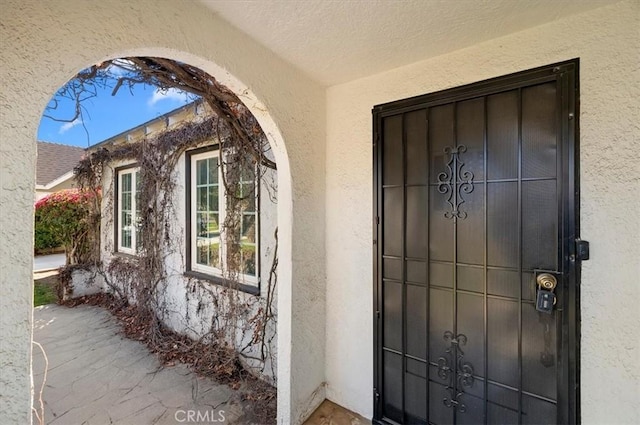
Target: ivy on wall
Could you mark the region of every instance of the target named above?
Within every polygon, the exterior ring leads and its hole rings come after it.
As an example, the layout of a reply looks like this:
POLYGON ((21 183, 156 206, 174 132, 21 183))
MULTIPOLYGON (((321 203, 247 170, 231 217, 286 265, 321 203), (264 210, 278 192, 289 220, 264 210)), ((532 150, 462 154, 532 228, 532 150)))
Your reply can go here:
MULTIPOLYGON (((255 412, 260 411, 261 421, 275 421, 275 388, 249 375, 245 367, 248 360, 261 364, 258 374, 264 373, 266 367, 275 365, 275 355, 272 351, 275 329, 276 313, 273 306, 277 281, 277 231, 265 297, 249 295, 238 290, 238 277, 242 269, 240 237, 241 205, 244 200, 240 186, 242 170, 250 168, 258 169, 256 185, 260 183, 268 167, 257 163, 254 157, 233 148, 231 133, 225 130, 217 116, 213 115, 199 122, 186 122, 177 127, 137 141, 97 148, 81 161, 74 171, 82 193, 95 193, 105 184, 102 211, 113 211, 114 193, 104 180, 108 168, 123 162, 135 162, 139 168, 138 202, 141 214, 137 255, 111 258, 107 265, 91 260, 87 266, 97 269, 116 298, 108 303, 119 312, 126 311, 127 326, 135 330, 136 339, 144 340, 151 349, 165 359, 179 359, 190 362, 196 369, 223 382, 250 382, 250 385, 239 385, 246 389, 248 398, 255 400, 255 412), (189 297, 198 296, 198 310, 189 314, 214 309, 208 328, 197 340, 191 340, 167 329, 168 316, 175 315, 175 302, 167 295, 171 272, 167 267, 167 258, 182 252, 173 235, 183 229, 177 227, 175 201, 177 182, 176 165, 187 150, 216 142, 226 153, 221 161, 224 190, 227 198, 225 219, 221 226, 226 242, 226 266, 223 270, 223 284, 217 285, 192 278, 185 280, 186 305, 190 304, 189 297)), ((99 241, 100 226, 93 225, 91 239, 99 241)), ((102 217, 102 224, 113 225, 113 217, 102 217)), ((268 145, 264 135, 259 142, 268 145)), ((92 211, 88 216, 97 217, 92 211)))

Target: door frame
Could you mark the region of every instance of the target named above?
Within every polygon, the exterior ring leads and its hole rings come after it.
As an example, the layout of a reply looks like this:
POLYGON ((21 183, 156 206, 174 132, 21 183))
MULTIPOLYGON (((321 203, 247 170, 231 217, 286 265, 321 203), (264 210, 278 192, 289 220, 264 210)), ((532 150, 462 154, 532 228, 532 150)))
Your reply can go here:
MULTIPOLYGON (((581 260, 577 257, 576 246, 580 233, 579 154, 579 58, 569 60, 461 86, 378 105, 372 109, 373 121, 373 297, 374 383, 373 394, 374 412, 373 423, 378 424, 392 423, 382 418, 382 381, 383 377, 382 352, 383 327, 381 322, 383 307, 381 294, 382 282, 381 251, 383 234, 381 215, 383 210, 381 191, 382 149, 382 118, 389 116, 522 87, 525 84, 541 83, 555 80, 559 82, 560 91, 559 96, 563 99, 559 113, 561 136, 559 143, 559 153, 562 173, 559 177, 562 181, 562 207, 565 211, 559 224, 560 241, 559 246, 561 262, 558 266, 566 271, 563 281, 565 295, 563 308, 567 310, 561 325, 562 347, 558 347, 558 361, 561 365, 557 399, 559 422, 564 423, 580 423, 580 298, 581 260)), ((406 222, 402 229, 406 233, 406 222)))

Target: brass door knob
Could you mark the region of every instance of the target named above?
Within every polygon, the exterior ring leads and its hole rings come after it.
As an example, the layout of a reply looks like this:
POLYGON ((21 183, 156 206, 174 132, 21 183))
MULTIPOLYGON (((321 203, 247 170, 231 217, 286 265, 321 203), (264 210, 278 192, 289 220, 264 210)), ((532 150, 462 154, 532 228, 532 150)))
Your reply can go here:
POLYGON ((554 290, 557 284, 557 280, 556 277, 549 273, 542 273, 536 276, 536 282, 540 288, 550 291, 554 290))

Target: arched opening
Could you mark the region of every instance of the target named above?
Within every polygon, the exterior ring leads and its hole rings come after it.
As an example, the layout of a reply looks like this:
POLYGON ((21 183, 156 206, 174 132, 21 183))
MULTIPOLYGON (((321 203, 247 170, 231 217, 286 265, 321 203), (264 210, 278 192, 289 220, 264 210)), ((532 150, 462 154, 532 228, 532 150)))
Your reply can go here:
MULTIPOLYGON (((277 220, 271 220, 272 230, 277 228, 277 245, 266 246, 264 259, 278 251, 277 275, 278 295, 278 306, 285 305, 290 296, 286 292, 291 290, 291 181, 286 150, 278 128, 264 106, 250 90, 229 74, 210 62, 189 55, 151 49, 135 53, 140 54, 170 57, 181 62, 187 62, 200 68, 216 78, 220 83, 233 90, 255 117, 263 131, 278 169, 274 177, 277 181, 277 220)), ((99 177, 103 200, 100 210, 102 214, 100 238, 100 263, 113 263, 110 259, 118 249, 118 238, 124 238, 123 233, 127 231, 118 221, 122 219, 122 207, 118 208, 123 199, 123 194, 117 190, 123 186, 123 176, 134 173, 126 173, 127 166, 135 163, 140 156, 112 157, 102 164, 109 170, 99 177), (113 213, 114 217, 104 220, 105 214, 113 213), (118 174, 122 170, 126 171, 118 174)), ((198 183, 193 172, 194 180, 190 181, 189 169, 198 168, 203 160, 209 160, 217 155, 207 156, 211 146, 216 143, 197 141, 171 159, 175 166, 177 181, 183 181, 178 186, 176 197, 183 204, 177 210, 167 210, 175 220, 175 232, 185 231, 185 245, 191 237, 198 238, 197 231, 190 232, 189 226, 196 227, 185 214, 190 208, 199 209, 189 204, 189 198, 198 198, 198 183), (181 184, 183 191, 179 193, 181 184)), ((200 276, 194 274, 185 278, 174 279, 162 290, 173 297, 169 302, 175 307, 175 298, 187 296, 186 302, 178 306, 179 313, 167 316, 165 324, 179 333, 186 334, 196 338, 202 337, 202 332, 194 331, 194 317, 204 310, 202 304, 188 297, 190 290, 202 295, 194 281, 198 281, 200 276), (191 323, 183 324, 179 323, 187 316, 191 323)), ((287 364, 288 349, 291 339, 282 341, 282 334, 287 335, 291 319, 289 311, 278 308, 277 340, 278 348, 273 351, 278 353, 278 374, 284 373, 284 388, 288 386, 291 374, 286 366, 281 373, 280 363, 287 364)), ((190 246, 183 251, 168 253, 185 261, 199 255, 198 244, 191 244, 196 248, 190 252, 190 246)), ((96 285, 108 290, 106 279, 114 280, 114 274, 109 272, 106 265, 97 274, 103 278, 96 285)), ((269 297, 269 287, 259 287, 258 292, 251 292, 257 296, 269 297)), ((267 281, 271 270, 265 267, 264 273, 257 275, 258 282, 267 281)), ((174 269, 182 267, 190 270, 190 263, 173 264, 174 269)), ((107 145, 118 146, 122 141, 109 139, 107 145)), ((212 321, 215 311, 209 311, 208 322, 212 321)), ((126 134, 123 143, 130 142, 126 134)), ((262 258, 257 258, 254 264, 261 262, 262 258)), ((89 148, 88 156, 92 155, 92 148, 89 148)), ((194 105, 194 113, 197 113, 197 105, 194 105)), ((268 222, 270 218, 266 218, 260 222, 268 222)), ((132 253, 121 250, 124 255, 132 253)), ((133 238, 129 229, 129 239, 133 238)), ((274 372, 276 369, 275 365, 271 365, 274 372)), ((145 135, 144 139, 153 139, 145 135)), ((261 202, 261 209, 265 205, 261 202)), ((195 212, 192 217, 197 218, 195 212)))
POLYGON ((46 104, 57 89, 83 67, 112 57, 139 56, 167 57, 195 65, 212 75, 240 96, 257 118, 273 145, 279 173, 279 194, 278 205, 280 270, 278 284, 278 419, 280 423, 300 423, 325 397, 325 296, 326 274, 325 260, 326 92, 324 87, 227 22, 200 2, 109 1, 88 5, 75 2, 59 2, 45 7, 41 3, 9 0, 0 33, 8 41, 0 46, 8 65, 3 68, 1 140, 0 168, 2 184, 0 199, 3 209, 0 230, 2 237, 0 266, 3 270, 3 294, 0 305, 3 335, 2 358, 4 362, 1 390, 8 422, 25 423, 29 421, 32 402, 31 366, 32 300, 33 204, 37 126, 46 104))

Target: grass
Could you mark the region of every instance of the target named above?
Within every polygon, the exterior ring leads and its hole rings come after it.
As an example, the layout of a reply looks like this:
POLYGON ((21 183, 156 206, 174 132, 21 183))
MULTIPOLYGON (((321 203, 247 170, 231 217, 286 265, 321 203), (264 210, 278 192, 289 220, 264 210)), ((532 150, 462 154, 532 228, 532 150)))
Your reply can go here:
POLYGON ((47 280, 48 279, 43 279, 43 281, 34 281, 34 307, 58 302, 57 301, 57 296, 55 291, 53 287, 47 280))

